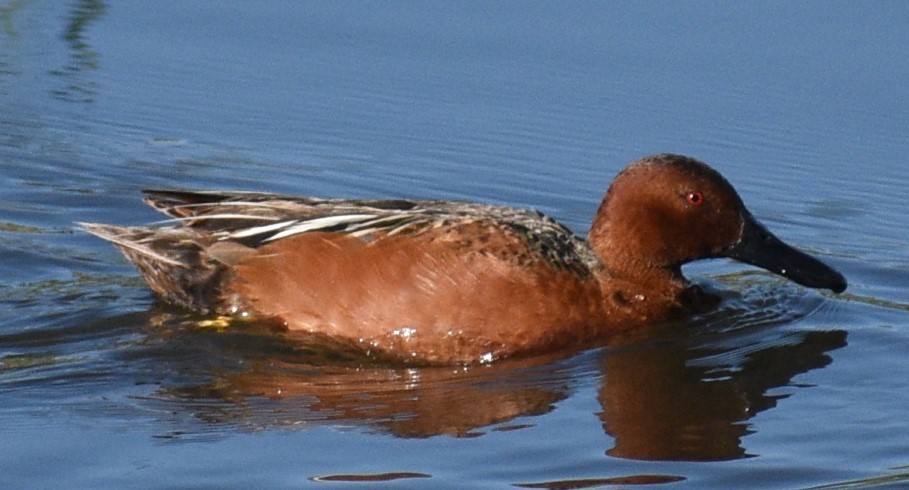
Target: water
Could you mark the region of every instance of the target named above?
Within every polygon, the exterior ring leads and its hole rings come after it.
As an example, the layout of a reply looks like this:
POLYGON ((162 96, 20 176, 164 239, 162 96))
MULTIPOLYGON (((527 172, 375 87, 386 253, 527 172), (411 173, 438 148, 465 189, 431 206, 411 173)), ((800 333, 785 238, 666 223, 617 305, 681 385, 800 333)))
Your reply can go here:
POLYGON ((907 217, 909 78, 909 9, 902 2, 726 4, 472 3, 132 2, 7 0, 0 3, 0 472, 7 488, 250 488, 351 487, 528 488, 628 488, 648 483, 667 488, 900 488, 909 485, 909 362, 909 262, 907 217), (159 219, 138 200, 145 187, 233 188, 330 196, 458 198, 536 207, 583 233, 609 181, 622 166, 645 154, 662 151, 692 154, 716 166, 735 184, 752 211, 779 236, 821 257, 847 275, 851 286, 843 296, 805 290, 768 274, 721 260, 687 266, 688 276, 726 292, 720 309, 680 325, 658 326, 580 353, 504 362, 485 368, 402 369, 352 364, 333 353, 296 345, 254 326, 223 331, 200 327, 196 317, 158 304, 115 249, 73 228, 76 220, 131 224, 159 219))

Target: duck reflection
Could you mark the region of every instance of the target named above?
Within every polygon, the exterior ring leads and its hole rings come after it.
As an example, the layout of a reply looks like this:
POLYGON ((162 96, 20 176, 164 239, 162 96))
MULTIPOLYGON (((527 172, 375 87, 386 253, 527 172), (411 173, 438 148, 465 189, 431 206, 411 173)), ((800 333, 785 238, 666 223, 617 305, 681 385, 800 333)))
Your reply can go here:
POLYGON ((847 344, 844 331, 799 331, 777 332, 772 328, 761 328, 750 334, 723 335, 708 340, 651 333, 572 357, 541 357, 467 368, 399 368, 373 364, 338 353, 336 346, 316 346, 310 339, 306 342, 253 332, 185 332, 181 346, 187 338, 210 341, 204 356, 217 352, 221 360, 205 368, 210 382, 166 387, 157 395, 190 406, 195 415, 207 422, 259 428, 281 426, 305 427, 319 424, 356 425, 406 438, 446 435, 460 437, 482 435, 485 430, 512 430, 534 422, 523 417, 547 413, 578 389, 579 382, 599 370, 598 398, 602 409, 597 415, 611 440, 607 454, 617 457, 650 460, 723 460, 747 457, 741 438, 749 433, 748 420, 755 414, 775 406, 794 376, 831 363, 827 352, 847 344))
POLYGON ((520 416, 544 414, 552 410, 556 402, 568 396, 569 390, 565 387, 538 385, 535 380, 537 376, 547 377, 545 370, 511 371, 512 376, 500 369, 482 369, 471 372, 455 372, 433 368, 397 370, 389 369, 360 369, 343 372, 322 372, 315 376, 306 376, 284 366, 278 370, 271 366, 228 376, 225 380, 230 389, 245 393, 258 393, 273 400, 282 400, 281 408, 286 411, 290 402, 304 402, 296 407, 306 412, 297 415, 311 420, 314 416, 331 420, 365 424, 401 437, 422 437, 445 435, 461 437, 482 435, 479 429, 511 421, 520 416))
POLYGON ((762 345, 743 344, 722 349, 690 348, 675 344, 654 345, 607 354, 602 362, 605 377, 598 396, 603 410, 599 415, 606 432, 615 438, 614 447, 606 452, 611 456, 648 460, 723 460, 744 457, 746 453, 740 439, 749 433, 747 420, 762 411, 773 407, 786 394, 772 394, 771 389, 788 385, 793 376, 828 364, 832 361, 826 352, 845 345, 845 331, 803 331, 776 338, 773 343, 762 345))

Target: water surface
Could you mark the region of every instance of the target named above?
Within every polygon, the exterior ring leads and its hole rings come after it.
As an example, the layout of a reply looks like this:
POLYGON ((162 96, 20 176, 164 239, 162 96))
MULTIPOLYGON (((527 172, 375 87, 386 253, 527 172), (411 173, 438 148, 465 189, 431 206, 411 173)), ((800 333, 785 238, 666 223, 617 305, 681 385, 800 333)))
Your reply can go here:
POLYGON ((672 9, 661 4, 453 3, 151 2, 0 0, 0 457, 0 473, 9 488, 247 488, 251 487, 626 488, 647 484, 668 488, 898 488, 909 485, 909 349, 908 153, 909 9, 902 3, 695 3, 672 9), (806 290, 762 271, 720 260, 687 266, 690 278, 724 293, 718 310, 674 325, 656 325, 588 350, 467 368, 406 368, 369 364, 253 326, 202 328, 198 317, 159 304, 117 250, 75 229, 75 220, 132 224, 158 219, 138 198, 146 187, 230 188, 331 196, 456 198, 538 208, 584 234, 608 182, 624 165, 645 154, 665 151, 689 154, 713 164, 736 186, 754 214, 782 238, 822 258, 848 276, 850 288, 842 295, 806 290))

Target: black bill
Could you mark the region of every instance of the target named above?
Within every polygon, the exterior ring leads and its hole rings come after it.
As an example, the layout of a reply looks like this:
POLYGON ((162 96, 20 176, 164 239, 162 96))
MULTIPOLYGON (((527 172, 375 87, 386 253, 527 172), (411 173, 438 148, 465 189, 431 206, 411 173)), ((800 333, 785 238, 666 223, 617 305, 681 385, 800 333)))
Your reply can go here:
POLYGON ((725 251, 724 255, 739 261, 760 267, 780 275, 801 285, 812 288, 825 288, 837 293, 843 292, 847 287, 847 282, 843 275, 815 258, 788 245, 779 239, 760 224, 751 215, 746 215, 742 233, 739 240, 725 251))

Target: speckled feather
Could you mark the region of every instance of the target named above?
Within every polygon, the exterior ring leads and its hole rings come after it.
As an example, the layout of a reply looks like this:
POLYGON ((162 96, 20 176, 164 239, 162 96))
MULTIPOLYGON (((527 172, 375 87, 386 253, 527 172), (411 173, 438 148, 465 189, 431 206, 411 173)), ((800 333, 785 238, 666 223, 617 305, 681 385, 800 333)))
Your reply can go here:
POLYGON ((182 220, 181 226, 210 233, 217 241, 235 241, 251 248, 297 234, 316 231, 349 234, 367 242, 398 234, 416 236, 429 230, 442 231, 447 241, 463 244, 463 248, 483 253, 482 235, 460 233, 465 225, 474 225, 472 230, 504 227, 527 244, 527 253, 514 256, 514 261, 531 264, 540 258, 556 269, 570 269, 575 273, 586 274, 599 263, 586 241, 553 219, 537 211, 478 203, 431 200, 356 200, 304 198, 263 193, 170 191, 146 190, 146 203, 167 215, 182 220))
POLYGON ((203 311, 211 311, 220 292, 219 282, 224 268, 235 264, 245 254, 266 244, 306 233, 328 232, 353 236, 367 243, 393 236, 420 236, 432 230, 432 240, 445 242, 448 246, 466 253, 490 254, 521 267, 532 267, 542 262, 557 270, 566 270, 585 278, 601 265, 585 240, 551 218, 537 211, 485 204, 431 200, 368 200, 324 199, 243 192, 146 190, 145 203, 174 219, 144 227, 122 227, 83 223, 87 230, 112 242, 138 267, 153 288, 169 302, 203 311), (526 245, 522 250, 483 246, 491 235, 504 233, 526 245))

